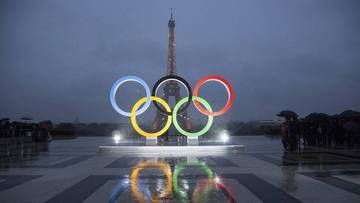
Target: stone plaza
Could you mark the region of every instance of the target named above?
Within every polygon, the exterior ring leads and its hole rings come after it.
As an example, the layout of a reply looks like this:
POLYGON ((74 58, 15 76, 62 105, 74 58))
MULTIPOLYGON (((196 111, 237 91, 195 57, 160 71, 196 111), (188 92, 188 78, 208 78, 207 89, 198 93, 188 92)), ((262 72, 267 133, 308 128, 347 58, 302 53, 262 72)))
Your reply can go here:
POLYGON ((17 151, 13 156, 1 159, 0 172, 0 202, 152 202, 318 202, 360 202, 360 157, 357 149, 339 149, 311 148, 301 153, 284 153, 279 139, 262 136, 232 136, 229 141, 232 144, 240 144, 246 147, 240 150, 230 150, 225 153, 217 153, 212 151, 186 155, 161 153, 161 145, 158 154, 138 153, 101 153, 98 149, 98 145, 110 145, 114 143, 111 137, 79 137, 75 139, 55 140, 49 143, 34 143, 17 151))

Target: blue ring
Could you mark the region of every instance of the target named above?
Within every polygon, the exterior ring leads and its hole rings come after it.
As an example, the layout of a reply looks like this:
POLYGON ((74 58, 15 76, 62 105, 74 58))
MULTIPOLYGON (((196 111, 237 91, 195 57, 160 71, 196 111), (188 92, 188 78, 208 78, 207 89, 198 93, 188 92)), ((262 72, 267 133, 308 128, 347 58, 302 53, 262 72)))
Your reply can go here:
POLYGON ((112 87, 110 93, 110 101, 114 109, 120 114, 125 116, 130 117, 130 112, 127 112, 119 108, 119 106, 117 105, 115 97, 117 89, 119 88, 119 86, 126 82, 133 81, 138 83, 142 85, 144 88, 146 92, 146 97, 147 99, 145 103, 142 108, 141 108, 136 112, 136 116, 137 116, 145 112, 150 105, 151 103, 151 94, 150 89, 144 80, 138 77, 134 76, 126 76, 117 80, 112 87))

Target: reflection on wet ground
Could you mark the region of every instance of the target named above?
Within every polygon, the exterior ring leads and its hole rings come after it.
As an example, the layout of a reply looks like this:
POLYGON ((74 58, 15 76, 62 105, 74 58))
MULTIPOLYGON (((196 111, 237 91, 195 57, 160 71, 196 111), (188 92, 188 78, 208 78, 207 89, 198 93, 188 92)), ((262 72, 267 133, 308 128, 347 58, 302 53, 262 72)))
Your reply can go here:
MULTIPOLYGON (((144 160, 135 165, 129 175, 124 178, 119 180, 110 197, 108 202, 121 202, 120 194, 126 197, 132 196, 134 202, 159 202, 169 201, 173 202, 177 200, 180 202, 207 202, 210 200, 220 202, 236 202, 233 195, 220 178, 206 163, 195 158, 183 161, 181 160, 176 160, 174 164, 170 164, 165 160, 161 159, 153 160, 144 160), (130 191, 131 195, 125 195, 123 194, 130 191)), ((129 198, 122 201, 130 202, 129 198)))
POLYGON ((176 155, 124 154, 98 154, 98 145, 107 145, 112 144, 111 138, 91 137, 81 137, 71 140, 56 140, 50 143, 11 146, 10 148, 1 148, 0 171, 0 202, 328 202, 360 202, 360 155, 358 149, 331 149, 309 148, 306 152, 298 153, 283 153, 280 141, 261 136, 231 137, 231 144, 242 144, 247 146, 245 151, 232 151, 226 154, 207 153, 188 156, 181 154, 176 155))
POLYGON ((33 143, 29 142, 25 143, 21 142, 17 142, 10 144, 6 145, 2 145, 0 151, 0 168, 4 168, 23 167, 30 166, 37 160, 39 159, 38 154, 39 156, 39 152, 44 152, 48 151, 48 143, 33 143))

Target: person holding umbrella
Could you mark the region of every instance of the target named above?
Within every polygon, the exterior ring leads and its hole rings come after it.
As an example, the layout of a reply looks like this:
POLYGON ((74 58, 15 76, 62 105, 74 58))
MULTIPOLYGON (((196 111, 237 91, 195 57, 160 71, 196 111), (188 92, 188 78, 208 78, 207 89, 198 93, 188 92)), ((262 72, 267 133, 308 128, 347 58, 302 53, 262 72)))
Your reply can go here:
POLYGON ((295 151, 298 147, 299 136, 298 138, 298 136, 299 132, 297 120, 298 116, 295 112, 287 110, 284 111, 280 112, 277 116, 286 118, 285 119, 285 121, 282 126, 282 140, 283 146, 285 150, 295 151))

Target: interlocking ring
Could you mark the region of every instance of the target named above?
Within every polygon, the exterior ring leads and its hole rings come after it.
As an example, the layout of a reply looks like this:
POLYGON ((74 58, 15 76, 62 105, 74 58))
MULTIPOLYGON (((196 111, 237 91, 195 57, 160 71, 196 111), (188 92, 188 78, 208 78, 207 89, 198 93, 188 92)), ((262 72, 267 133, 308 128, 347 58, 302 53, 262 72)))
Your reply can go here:
MULTIPOLYGON (((151 138, 154 138, 161 135, 166 132, 169 128, 171 124, 171 120, 172 116, 170 115, 167 116, 167 121, 164 127, 160 131, 153 133, 146 132, 141 129, 138 125, 136 121, 136 113, 135 113, 140 106, 150 100, 147 100, 147 97, 143 97, 143 98, 136 102, 134 106, 131 111, 130 120, 133 127, 135 131, 139 133, 140 135, 151 138)), ((170 106, 162 99, 158 97, 152 96, 151 95, 151 100, 158 102, 163 105, 166 110, 166 111, 171 112, 170 106)))
MULTIPOLYGON (((190 99, 185 105, 184 107, 177 112, 177 114, 181 114, 182 113, 188 108, 191 103, 192 94, 192 90, 189 84, 186 80, 181 77, 174 75, 167 75, 158 80, 155 84, 152 90, 152 96, 156 96, 158 90, 161 85, 166 82, 171 81, 176 81, 180 83, 184 86, 185 86, 188 94, 188 96, 190 99)), ((156 101, 153 101, 153 103, 158 110, 162 113, 166 115, 172 115, 172 113, 171 112, 167 112, 165 111, 160 107, 159 106, 156 101)))
POLYGON ((128 76, 121 78, 115 82, 110 91, 110 100, 113 107, 119 114, 130 117, 130 121, 135 131, 141 135, 150 138, 154 138, 163 134, 169 129, 172 120, 176 129, 182 134, 188 137, 198 137, 206 133, 210 128, 213 122, 213 117, 221 115, 228 111, 231 107, 235 98, 233 90, 229 82, 220 76, 209 75, 199 80, 195 87, 193 95, 190 86, 186 80, 176 75, 168 75, 157 81, 152 90, 150 95, 150 90, 145 81, 135 76, 128 76), (116 92, 120 85, 129 81, 134 81, 140 83, 145 88, 146 96, 137 101, 130 113, 119 108, 115 99, 116 92), (217 81, 224 85, 228 93, 228 99, 226 104, 220 111, 213 112, 211 107, 207 101, 197 95, 201 86, 208 81, 217 81), (152 101, 159 111, 167 116, 167 120, 165 125, 160 131, 153 133, 145 132, 137 125, 136 117, 146 111, 152 101), (177 120, 177 115, 183 113, 189 106, 192 102, 201 113, 208 116, 208 121, 204 128, 197 132, 187 132, 181 128, 177 120), (181 99, 175 106, 172 111, 170 107, 164 100, 155 96, 160 86, 164 83, 173 80, 178 82, 185 86, 189 96, 181 99), (159 103, 165 108, 163 109, 157 104, 159 103), (181 108, 182 104, 185 107, 181 108), (140 108, 143 103, 144 105, 140 108))
MULTIPOLYGON (((208 121, 204 128, 201 130, 197 132, 188 132, 182 129, 178 122, 176 117, 178 109, 180 108, 180 106, 186 102, 189 102, 189 98, 187 97, 186 97, 182 99, 175 105, 173 112, 173 119, 174 127, 182 134, 188 137, 198 137, 206 133, 210 128, 213 122, 213 116, 211 115, 208 116, 208 121)), ((201 98, 196 96, 193 96, 192 99, 193 101, 197 101, 204 105, 206 109, 210 112, 212 112, 212 109, 208 102, 201 98)))
POLYGON ((212 81, 220 82, 226 88, 228 95, 228 99, 226 104, 221 110, 213 112, 210 112, 202 107, 199 103, 198 101, 194 101, 195 106, 199 111, 205 115, 207 115, 218 116, 223 114, 229 110, 234 102, 235 96, 234 92, 230 83, 222 77, 213 75, 210 75, 206 76, 200 80, 198 82, 195 86, 193 95, 198 97, 198 93, 201 86, 207 82, 212 81))
POLYGON ((117 105, 116 98, 115 100, 117 90, 119 87, 121 85, 126 82, 133 81, 138 83, 142 85, 144 88, 146 92, 146 96, 147 100, 142 108, 140 108, 140 110, 136 112, 136 115, 139 115, 145 112, 150 105, 151 103, 150 97, 151 97, 150 89, 144 80, 138 77, 134 76, 126 76, 117 80, 112 87, 110 93, 110 100, 113 107, 118 113, 124 116, 130 117, 130 113, 123 110, 117 105))

